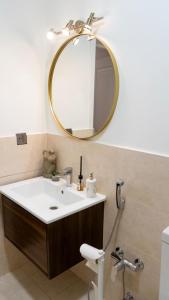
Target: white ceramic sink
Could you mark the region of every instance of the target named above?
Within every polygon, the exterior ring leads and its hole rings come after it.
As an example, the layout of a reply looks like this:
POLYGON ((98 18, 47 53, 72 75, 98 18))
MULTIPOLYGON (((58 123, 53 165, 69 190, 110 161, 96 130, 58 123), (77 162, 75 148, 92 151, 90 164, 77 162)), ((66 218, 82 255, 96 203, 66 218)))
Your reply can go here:
POLYGON ((42 221, 47 224, 55 221, 77 212, 97 204, 101 202, 106 200, 105 195, 97 194, 95 198, 87 198, 84 192, 79 192, 69 187, 69 188, 65 186, 65 181, 61 180, 58 182, 54 182, 48 179, 42 177, 39 177, 27 180, 26 180, 11 184, 0 187, 0 192, 32 214, 42 221))

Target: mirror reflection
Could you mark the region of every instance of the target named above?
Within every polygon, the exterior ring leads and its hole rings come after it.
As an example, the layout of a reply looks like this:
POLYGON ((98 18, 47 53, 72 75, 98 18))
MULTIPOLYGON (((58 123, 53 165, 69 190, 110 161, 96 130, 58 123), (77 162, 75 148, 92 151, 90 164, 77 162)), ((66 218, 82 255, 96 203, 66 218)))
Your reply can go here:
POLYGON ((71 40, 63 50, 56 63, 54 70, 51 88, 53 112, 61 125, 67 132, 78 138, 88 138, 94 136, 104 128, 112 117, 116 106, 118 91, 118 75, 116 63, 110 51, 100 40, 84 35, 82 35, 71 40))

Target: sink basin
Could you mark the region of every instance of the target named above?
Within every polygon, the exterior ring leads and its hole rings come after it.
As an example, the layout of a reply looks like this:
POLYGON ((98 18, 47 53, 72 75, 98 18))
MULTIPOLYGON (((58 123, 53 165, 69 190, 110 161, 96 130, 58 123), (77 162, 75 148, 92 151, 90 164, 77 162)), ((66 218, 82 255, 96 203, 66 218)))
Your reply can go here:
POLYGON ((65 187, 65 182, 62 178, 59 182, 53 182, 50 180, 42 177, 34 178, 3 186, 0 187, 0 192, 19 205, 36 217, 45 223, 48 224, 72 214, 104 201, 106 199, 105 195, 97 194, 95 198, 87 198, 84 192, 79 192, 70 187, 65 187))

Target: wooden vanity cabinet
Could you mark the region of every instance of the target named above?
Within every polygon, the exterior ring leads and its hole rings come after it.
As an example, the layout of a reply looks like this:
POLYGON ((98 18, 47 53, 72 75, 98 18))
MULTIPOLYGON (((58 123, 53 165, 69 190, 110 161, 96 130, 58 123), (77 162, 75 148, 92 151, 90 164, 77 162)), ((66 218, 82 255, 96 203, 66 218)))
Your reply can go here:
POLYGON ((100 249, 103 247, 103 224, 104 202, 98 204, 86 209, 49 224, 45 224, 14 202, 2 195, 3 220, 5 237, 8 239, 22 252, 44 272, 50 279, 56 276, 76 264, 83 260, 80 254, 79 248, 84 242, 100 249))

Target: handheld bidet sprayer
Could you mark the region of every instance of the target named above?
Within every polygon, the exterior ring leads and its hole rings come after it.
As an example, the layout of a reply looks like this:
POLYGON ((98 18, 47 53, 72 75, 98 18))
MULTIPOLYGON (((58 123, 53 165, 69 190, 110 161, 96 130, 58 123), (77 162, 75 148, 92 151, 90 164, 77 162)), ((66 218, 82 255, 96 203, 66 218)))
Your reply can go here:
POLYGON ((124 209, 125 204, 125 200, 122 196, 121 189, 124 184, 124 181, 123 180, 119 180, 118 182, 117 180, 116 187, 116 204, 118 209, 124 209))
MULTIPOLYGON (((91 285, 94 288, 95 300, 104 300, 104 265, 105 253, 112 240, 113 235, 115 231, 119 217, 125 206, 125 200, 122 195, 121 191, 121 187, 125 184, 123 180, 118 180, 116 183, 116 203, 118 211, 117 212, 113 225, 109 238, 103 250, 100 250, 91 246, 86 244, 82 244, 80 248, 80 250, 81 256, 88 260, 86 266, 93 270, 98 276, 97 281, 97 285, 93 282, 90 283, 88 291, 88 300, 90 300, 90 289, 91 285)), ((121 258, 117 257, 116 256, 118 262, 119 259, 121 258)))

